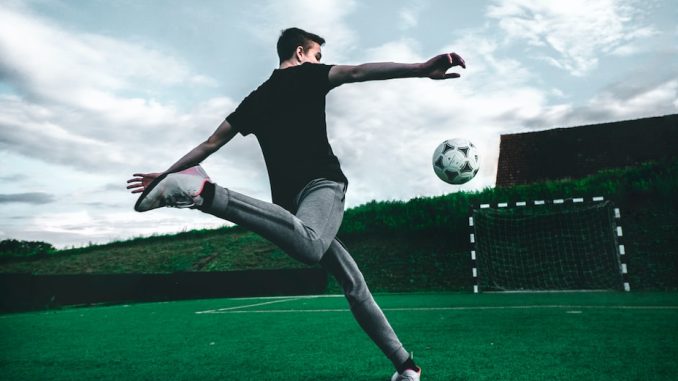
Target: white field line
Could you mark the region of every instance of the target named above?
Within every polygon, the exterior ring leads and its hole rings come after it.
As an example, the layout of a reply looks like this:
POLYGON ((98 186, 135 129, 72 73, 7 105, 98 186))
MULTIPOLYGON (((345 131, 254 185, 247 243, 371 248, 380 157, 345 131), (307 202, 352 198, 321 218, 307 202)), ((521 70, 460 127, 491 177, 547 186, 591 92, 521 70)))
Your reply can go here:
MULTIPOLYGON (((422 307, 400 308, 383 308, 382 310, 386 312, 393 311, 404 311, 408 312, 423 311, 462 311, 485 310, 505 310, 516 309, 520 310, 535 309, 608 309, 631 310, 678 310, 678 306, 597 306, 575 305, 525 305, 521 306, 480 306, 458 307, 422 307)), ((350 309, 287 309, 265 310, 244 310, 233 308, 224 309, 195 312, 198 313, 262 313, 312 313, 335 312, 350 312, 350 309)), ((251 307, 256 305, 240 306, 237 308, 251 307)), ((263 303, 257 305, 269 304, 271 303, 263 303)), ((295 300, 297 299, 284 300, 287 301, 295 300)))
POLYGON ((236 306, 217 309, 212 310, 200 311, 195 312, 196 314, 215 313, 225 313, 234 311, 239 310, 245 308, 260 306, 272 304, 293 301, 301 299, 299 298, 289 298, 287 299, 279 299, 271 301, 251 304, 242 305, 236 306))
POLYGON ((326 298, 343 298, 345 295, 337 294, 323 295, 309 295, 287 296, 254 297, 232 298, 232 300, 244 301, 245 300, 271 300, 273 301, 245 305, 209 310, 195 312, 196 314, 213 313, 228 313, 222 311, 230 311, 245 308, 290 301, 307 299, 326 298))
POLYGON ((344 298, 344 294, 320 294, 318 295, 297 295, 275 296, 271 296, 249 297, 245 297, 227 298, 230 300, 267 300, 284 299, 288 299, 292 298, 297 299, 305 299, 328 298, 344 298))

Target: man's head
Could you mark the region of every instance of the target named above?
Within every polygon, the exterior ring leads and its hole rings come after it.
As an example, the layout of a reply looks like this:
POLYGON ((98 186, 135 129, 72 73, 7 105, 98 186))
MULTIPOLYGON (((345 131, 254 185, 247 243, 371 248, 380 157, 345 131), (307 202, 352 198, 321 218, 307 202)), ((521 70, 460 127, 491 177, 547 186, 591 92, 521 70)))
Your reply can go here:
POLYGON ((318 63, 322 56, 320 47, 325 43, 324 39, 316 34, 310 33, 298 28, 289 28, 282 31, 277 43, 277 51, 281 63, 288 60, 293 60, 297 65, 305 62, 318 63))

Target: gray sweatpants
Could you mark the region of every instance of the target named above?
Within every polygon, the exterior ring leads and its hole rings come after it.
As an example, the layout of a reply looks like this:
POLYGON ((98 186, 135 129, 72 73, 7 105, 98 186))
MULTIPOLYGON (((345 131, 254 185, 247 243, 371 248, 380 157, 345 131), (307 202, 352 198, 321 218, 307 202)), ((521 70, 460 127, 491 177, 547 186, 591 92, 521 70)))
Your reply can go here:
POLYGON ((205 212, 230 221, 254 231, 278 246, 295 259, 307 264, 314 264, 318 263, 335 277, 341 285, 355 319, 369 336, 396 367, 406 361, 409 357, 383 313, 374 300, 360 271, 355 262, 341 242, 335 238, 343 218, 346 185, 325 179, 318 179, 309 183, 296 197, 297 211, 296 216, 277 205, 252 198, 216 185, 213 204, 205 212))

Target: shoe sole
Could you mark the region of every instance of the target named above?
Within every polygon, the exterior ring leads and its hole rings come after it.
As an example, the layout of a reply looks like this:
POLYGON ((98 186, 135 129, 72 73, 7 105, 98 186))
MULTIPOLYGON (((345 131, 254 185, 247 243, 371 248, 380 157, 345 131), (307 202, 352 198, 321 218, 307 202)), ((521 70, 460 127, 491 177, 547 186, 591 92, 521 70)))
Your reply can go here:
POLYGON ((159 176, 150 183, 144 190, 137 200, 134 207, 134 210, 138 212, 144 212, 153 209, 143 210, 140 209, 140 205, 143 200, 161 181, 165 179, 165 177, 170 173, 166 173, 159 176))

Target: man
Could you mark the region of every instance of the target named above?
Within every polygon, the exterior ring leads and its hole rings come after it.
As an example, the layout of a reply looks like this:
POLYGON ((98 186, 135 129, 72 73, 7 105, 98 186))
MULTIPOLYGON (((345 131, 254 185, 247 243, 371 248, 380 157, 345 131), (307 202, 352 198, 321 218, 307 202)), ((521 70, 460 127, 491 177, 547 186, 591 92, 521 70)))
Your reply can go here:
POLYGON ((291 256, 307 264, 318 263, 337 278, 343 289, 355 318, 364 330, 394 365, 396 369, 391 381, 419 380, 421 372, 400 342, 381 310, 375 302, 356 264, 341 242, 335 238, 343 218, 345 194, 348 182, 328 142, 325 115, 325 96, 330 90, 346 83, 413 77, 427 77, 433 79, 458 78, 458 73, 445 73, 453 66, 466 67, 463 59, 455 53, 443 54, 419 64, 383 63, 370 63, 356 66, 320 64, 321 48, 325 41, 319 36, 294 27, 283 31, 276 46, 281 63, 266 82, 254 91, 223 121, 209 138, 189 152, 163 173, 136 173, 128 182, 132 193, 143 192, 134 207, 139 212, 165 206, 191 207, 246 227, 275 243, 291 256), (238 133, 256 135, 263 153, 269 176, 273 203, 264 202, 214 184, 197 165, 233 138, 238 133))

